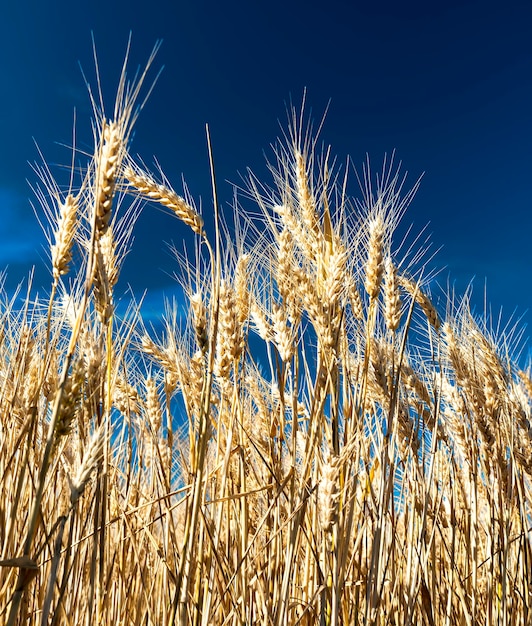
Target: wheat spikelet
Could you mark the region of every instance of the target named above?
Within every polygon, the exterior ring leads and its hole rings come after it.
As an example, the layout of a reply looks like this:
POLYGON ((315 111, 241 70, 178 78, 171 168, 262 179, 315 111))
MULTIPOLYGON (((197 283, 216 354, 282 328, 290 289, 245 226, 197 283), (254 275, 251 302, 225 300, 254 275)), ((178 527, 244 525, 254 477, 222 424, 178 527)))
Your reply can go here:
MULTIPOLYGON (((178 378, 181 390, 189 416, 196 416, 199 412, 201 408, 201 400, 205 381, 206 371, 205 355, 201 351, 197 351, 188 361, 181 359, 178 365, 178 369, 179 373, 178 378)), ((213 405, 217 400, 212 398, 213 405)))
POLYGON ((526 372, 522 370, 517 370, 517 374, 523 385, 530 400, 532 400, 532 379, 529 372, 526 372))
POLYGON ((182 359, 181 350, 176 344, 174 335, 169 330, 165 345, 161 346, 157 344, 145 333, 140 340, 141 351, 150 356, 162 369, 164 373, 165 388, 169 394, 176 388, 181 376, 181 363, 182 359))
POLYGON ((514 440, 514 453, 528 474, 532 476, 532 426, 530 410, 530 389, 527 388, 527 382, 530 386, 530 377, 524 372, 518 369, 518 375, 523 384, 519 386, 517 383, 512 385, 509 395, 509 401, 511 406, 512 414, 517 415, 518 433, 514 440))
POLYGON ((282 305, 274 305, 272 313, 272 323, 273 339, 278 350, 281 358, 284 362, 288 362, 292 358, 294 350, 294 339, 290 329, 288 326, 288 320, 286 310, 282 305))
POLYGON ((96 242, 96 258, 95 271, 93 280, 94 298, 95 307, 102 324, 106 325, 114 313, 113 289, 117 282, 119 273, 116 250, 116 243, 111 228, 108 228, 99 238, 96 242))
POLYGON ((250 294, 248 288, 248 267, 250 258, 248 254, 243 254, 239 256, 235 269, 234 282, 235 300, 238 312, 238 319, 240 324, 242 324, 248 319, 250 310, 250 294))
POLYGON ((391 397, 390 393, 392 388, 392 381, 390 368, 392 363, 387 357, 387 346, 381 341, 374 337, 370 338, 370 352, 371 364, 375 382, 380 390, 380 396, 384 401, 384 405, 388 408, 391 397))
POLYGON ((294 254, 294 241, 291 233, 286 227, 282 229, 277 238, 277 264, 275 270, 275 276, 279 293, 283 300, 284 304, 288 309, 288 317, 294 325, 299 321, 300 314, 297 302, 297 291, 294 279, 293 269, 296 265, 294 254))
POLYGON ((96 338, 90 328, 83 328, 78 339, 80 357, 83 363, 83 367, 85 371, 86 385, 85 399, 89 404, 94 401, 98 404, 105 379, 106 363, 105 354, 102 344, 96 338))
POLYGON ((251 420, 252 433, 254 437, 258 441, 262 440, 264 444, 266 440, 261 430, 260 424, 266 423, 269 412, 269 407, 263 392, 259 389, 259 376, 252 375, 250 374, 245 377, 244 381, 246 385, 247 391, 252 401, 252 405, 260 419, 258 420, 251 420))
POLYGON ((499 412, 501 408, 504 398, 502 391, 496 383, 494 377, 490 375, 484 376, 484 383, 483 394, 485 399, 484 408, 485 413, 489 416, 490 420, 497 420, 499 416, 499 412))
POLYGON ((339 480, 340 462, 338 458, 331 455, 327 461, 323 463, 321 471, 321 478, 319 486, 318 506, 318 510, 320 526, 323 532, 330 533, 334 524, 337 520, 338 501, 340 497, 339 480))
POLYGON ((439 316, 430 298, 421 290, 419 284, 404 276, 399 276, 399 283, 414 299, 416 303, 420 306, 430 325, 437 331, 440 329, 441 324, 439 316))
POLYGON ((322 303, 317 292, 318 284, 314 276, 310 274, 303 268, 297 267, 292 271, 293 279, 293 289, 296 293, 301 303, 313 321, 315 322, 318 318, 322 309, 322 303))
POLYGON ((53 272, 53 276, 56 281, 63 275, 67 273, 72 256, 71 251, 74 238, 77 220, 78 204, 78 199, 69 193, 59 208, 59 213, 57 227, 54 236, 55 243, 51 247, 51 252, 53 272))
POLYGON ((481 413, 483 409, 484 399, 481 388, 478 381, 472 373, 464 347, 460 345, 453 329, 449 323, 445 323, 443 329, 443 334, 448 358, 454 370, 455 378, 458 384, 466 393, 471 403, 472 407, 476 413, 481 413))
POLYGON ((217 338, 215 368, 215 372, 218 377, 222 379, 228 377, 232 365, 239 357, 244 347, 244 340, 241 325, 238 320, 238 312, 236 306, 234 289, 223 279, 220 286, 219 324, 218 328, 219 334, 217 338))
POLYGON ((354 319, 359 320, 363 320, 363 308, 362 301, 355 279, 351 278, 348 282, 348 289, 347 293, 349 302, 354 319))
POLYGON ((119 269, 117 251, 117 244, 112 229, 108 228, 106 232, 99 238, 97 243, 98 249, 101 254, 101 261, 106 273, 108 283, 111 289, 115 286, 118 280, 119 273, 119 269))
MULTIPOLYGON (((410 449, 415 458, 419 450, 421 444, 417 429, 417 425, 411 417, 408 405, 401 396, 398 387, 394 365, 398 360, 398 355, 394 353, 393 346, 380 339, 373 337, 370 340, 370 354, 373 377, 372 387, 375 397, 382 405, 388 413, 388 428, 391 428, 392 419, 396 430, 397 442, 404 458, 410 449), (395 393, 395 403, 391 403, 395 393)), ((421 393, 427 394, 426 390, 421 388, 419 379, 414 383, 414 372, 408 365, 403 364, 405 374, 421 393)))
POLYGON ((50 349, 49 366, 45 373, 45 377, 42 384, 42 393, 44 398, 49 402, 53 401, 54 396, 57 391, 58 382, 59 358, 59 352, 55 347, 50 349))
POLYGON ((70 373, 66 380, 64 387, 59 413, 54 433, 55 442, 69 434, 73 422, 80 407, 83 385, 85 381, 85 367, 82 359, 77 359, 73 365, 70 373))
POLYGON ((425 383, 409 364, 403 361, 401 368, 401 378, 406 388, 412 392, 423 402, 429 407, 431 406, 431 397, 425 383))
POLYGON ((100 147, 96 165, 95 194, 96 230, 99 236, 104 234, 109 225, 116 185, 116 180, 122 152, 124 148, 123 141, 123 128, 121 124, 115 121, 107 121, 103 118, 100 133, 100 147))
MULTIPOLYGON (((308 274, 304 269, 298 268, 293 272, 294 278, 294 291, 296 290, 304 310, 306 311, 315 330, 319 341, 320 348, 326 351, 333 350, 334 352, 337 343, 338 329, 337 325, 341 315, 341 309, 333 305, 331 306, 325 298, 321 298, 317 290, 324 286, 315 280, 315 276, 308 274)), ((340 294, 344 285, 339 285, 340 289, 337 293, 340 294)), ((334 285, 334 289, 337 289, 338 285, 334 285)))
POLYGON ((98 465, 103 459, 105 443, 105 424, 102 424, 99 428, 95 430, 91 438, 77 472, 70 484, 71 494, 70 498, 72 505, 75 505, 84 491, 90 479, 91 475, 98 465))
MULTIPOLYGON (((497 354, 496 348, 492 339, 482 333, 477 324, 468 312, 464 312, 457 321, 457 341, 452 346, 455 356, 455 363, 461 358, 462 378, 461 383, 469 396, 474 395, 474 406, 483 432, 488 428, 494 432, 502 432, 501 428, 497 428, 495 424, 504 413, 504 406, 508 399, 507 388, 507 383, 509 376, 497 354)), ((450 331, 446 328, 446 336, 448 340, 450 331)))
POLYGON ((251 320, 257 333, 262 340, 266 342, 272 341, 273 335, 273 329, 264 312, 254 299, 251 304, 251 320))
POLYGON ((447 355, 457 377, 458 385, 467 374, 466 368, 461 356, 456 338, 455 333, 449 323, 445 323, 443 327, 443 336, 445 340, 445 344, 447 349, 447 355))
POLYGON ((508 374, 497 352, 497 349, 493 341, 484 334, 476 327, 471 329, 470 338, 478 344, 478 353, 485 365, 485 374, 493 379, 494 383, 503 387, 505 386, 509 378, 508 374))
POLYGON ((465 347, 457 342, 454 332, 450 325, 446 323, 443 329, 447 347, 447 352, 454 369, 456 380, 465 393, 469 402, 470 413, 474 415, 476 424, 484 442, 489 449, 496 441, 497 428, 491 415, 487 411, 487 404, 485 393, 484 379, 475 374, 475 362, 469 363, 468 358, 473 359, 474 354, 467 354, 465 347))
POLYGON ((16 407, 20 409, 23 419, 27 415, 38 402, 38 396, 42 374, 41 357, 36 336, 28 326, 21 329, 22 335, 22 340, 18 347, 19 353, 16 358, 20 360, 20 369, 17 375, 18 380, 23 381, 23 386, 19 389, 15 388, 15 394, 14 403, 16 407))
POLYGON ((318 218, 315 205, 315 201, 309 184, 309 180, 307 174, 307 170, 304 155, 297 149, 294 150, 295 164, 295 173, 297 197, 299 205, 301 218, 309 233, 315 236, 318 232, 318 218))
POLYGON ((156 384, 154 378, 150 376, 145 379, 146 399, 146 412, 152 432, 158 434, 162 424, 162 410, 156 384))
POLYGON ((204 304, 201 292, 197 292, 190 297, 190 299, 193 315, 193 324, 196 340, 201 351, 205 353, 208 348, 207 316, 205 304, 204 304))
POLYGON ((276 278, 280 294, 285 298, 289 296, 292 282, 291 278, 293 262, 293 236, 286 227, 282 229, 277 238, 277 243, 278 247, 277 252, 276 278))
POLYGON ((54 301, 55 309, 59 312, 58 314, 59 318, 65 322, 72 329, 73 329, 80 314, 80 307, 79 303, 73 294, 69 294, 64 292, 54 301))
POLYGON ((112 403, 122 414, 127 416, 133 413, 139 413, 140 409, 139 394, 136 387, 128 382, 123 376, 118 376, 113 387, 112 403))
POLYGON ((145 333, 142 337, 140 342, 142 351, 151 356, 163 367, 168 370, 173 371, 177 374, 176 363, 169 353, 166 349, 158 345, 145 333))
POLYGON ((397 433, 403 457, 407 454, 408 450, 411 450, 415 459, 417 457, 421 444, 418 432, 417 424, 413 420, 409 413, 408 406, 400 402, 397 408, 397 433))
POLYGON ((395 332, 399 326, 401 318, 401 301, 398 287, 397 270, 390 257, 387 257, 385 263, 384 298, 384 316, 387 327, 390 331, 395 332))
POLYGON ((382 217, 379 215, 369 223, 369 234, 367 258, 365 269, 365 287, 366 291, 372 300, 376 299, 379 295, 384 267, 383 262, 383 249, 384 223, 382 217))
POLYGON ((458 435, 464 449, 467 448, 466 442, 467 438, 465 434, 466 432, 466 424, 459 418, 464 414, 465 410, 464 403, 456 385, 454 385, 447 375, 443 375, 441 378, 439 391, 443 405, 443 414, 447 419, 451 425, 452 434, 458 435))
POLYGON ((298 248, 303 253, 307 260, 315 262, 317 254, 317 247, 315 239, 304 229, 300 222, 287 204, 273 206, 273 211, 280 216, 283 227, 289 232, 298 248))
POLYGON ((334 307, 343 297, 346 287, 346 276, 347 254, 345 250, 342 246, 338 245, 332 253, 328 257, 327 261, 324 265, 324 270, 325 276, 322 287, 323 301, 327 303, 330 308, 334 307))
POLYGON ((201 236, 204 236, 203 224, 203 220, 193 207, 189 204, 171 188, 158 183, 147 173, 134 169, 128 165, 124 170, 124 175, 130 185, 137 189, 143 195, 162 204, 170 209, 174 214, 197 234, 201 236))

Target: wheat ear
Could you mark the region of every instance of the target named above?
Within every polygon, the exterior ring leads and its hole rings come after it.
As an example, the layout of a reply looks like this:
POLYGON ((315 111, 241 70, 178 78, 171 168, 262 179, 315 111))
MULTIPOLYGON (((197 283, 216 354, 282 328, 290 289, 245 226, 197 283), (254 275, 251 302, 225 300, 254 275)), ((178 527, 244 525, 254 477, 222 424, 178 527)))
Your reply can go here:
POLYGON ((190 301, 193 314, 193 324, 196 340, 202 353, 206 353, 208 348, 208 340, 207 317, 206 307, 203 301, 201 292, 197 292, 190 297, 190 301))
POLYGON ((399 326, 401 318, 401 302, 398 285, 397 276, 397 270, 390 257, 387 257, 385 263, 384 299, 384 318, 387 326, 390 331, 395 332, 399 326))
POLYGON ((97 161, 96 174, 95 207, 96 213, 96 231, 101 236, 108 228, 116 185, 117 170, 119 162, 120 152, 123 147, 123 131, 121 125, 115 121, 108 122, 103 119, 101 134, 101 146, 97 161))
POLYGON ((118 280, 119 272, 116 249, 117 245, 113 235, 112 229, 108 228, 95 243, 96 247, 96 259, 94 279, 93 281, 95 301, 95 307, 101 322, 105 325, 111 318, 114 311, 113 294, 113 289, 118 280))
POLYGON ((77 219, 78 203, 77 199, 73 195, 69 194, 59 208, 58 222, 54 238, 55 242, 51 247, 51 254, 54 280, 58 280, 60 276, 68 272, 70 262, 72 257, 71 250, 74 237, 77 219))
POLYGON ((309 179, 307 173, 305 158, 299 150, 295 149, 294 153, 295 159, 295 171, 297 198, 299 203, 301 217, 310 234, 316 235, 318 231, 318 217, 316 212, 315 203, 309 183, 309 179))
POLYGON ((124 169, 124 174, 130 185, 137 189, 140 193, 149 198, 158 202, 172 210, 178 218, 191 228, 195 233, 201 236, 204 236, 203 224, 203 220, 193 207, 188 203, 171 188, 158 183, 148 174, 139 170, 135 170, 129 166, 124 169))
POLYGON ((228 377, 232 363, 238 359, 244 347, 244 342, 242 334, 242 328, 239 322, 234 288, 222 279, 220 286, 219 323, 219 335, 217 339, 215 366, 215 373, 220 378, 224 378, 228 377))
POLYGON ((440 329, 441 323, 439 316, 431 300, 420 288, 419 284, 404 276, 399 276, 399 284, 413 297, 416 303, 420 306, 430 325, 437 331, 440 329))
POLYGON ((368 294, 373 301, 378 297, 381 285, 383 273, 383 248, 384 226, 382 216, 378 216, 370 222, 369 227, 368 255, 366 264, 365 287, 368 294))
POLYGON ((84 491, 90 479, 92 473, 99 463, 103 458, 105 441, 105 423, 102 424, 93 434, 74 479, 71 482, 70 488, 71 490, 71 502, 74 506, 84 491))

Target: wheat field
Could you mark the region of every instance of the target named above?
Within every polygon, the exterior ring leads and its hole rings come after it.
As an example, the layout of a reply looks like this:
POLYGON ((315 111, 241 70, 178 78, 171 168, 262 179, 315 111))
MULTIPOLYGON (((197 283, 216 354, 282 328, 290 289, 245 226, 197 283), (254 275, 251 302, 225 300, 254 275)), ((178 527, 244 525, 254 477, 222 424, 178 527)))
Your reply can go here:
POLYGON ((15 625, 332 625, 519 625, 532 623, 531 483, 532 471, 532 378, 513 361, 511 336, 491 331, 491 320, 472 315, 467 297, 432 293, 423 244, 402 245, 393 234, 418 185, 406 190, 404 177, 390 160, 376 176, 366 166, 353 196, 351 176, 339 170, 296 111, 270 165, 271 181, 250 178, 241 204, 236 202, 230 219, 219 209, 212 163, 214 206, 201 215, 188 194, 178 195, 161 171, 152 172, 129 152, 131 132, 149 85, 151 57, 144 73, 130 82, 124 69, 112 114, 94 97, 94 152, 74 167, 68 188, 59 185, 45 163, 38 169, 37 195, 48 225, 50 287, 46 300, 28 294, 24 302, 2 293, 0 313, 0 624, 15 625), (161 205, 189 228, 194 250, 177 259, 186 302, 172 305, 161 316, 163 335, 147 331, 137 305, 118 316, 114 296, 138 212, 146 202, 161 205))

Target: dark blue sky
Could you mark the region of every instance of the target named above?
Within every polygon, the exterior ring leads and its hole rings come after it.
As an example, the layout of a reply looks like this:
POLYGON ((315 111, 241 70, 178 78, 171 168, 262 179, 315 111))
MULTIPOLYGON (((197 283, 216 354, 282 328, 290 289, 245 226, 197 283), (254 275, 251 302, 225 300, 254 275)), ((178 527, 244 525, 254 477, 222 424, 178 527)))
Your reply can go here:
MULTIPOLYGON (((358 167, 368 153, 376 170, 385 154, 395 149, 412 182, 425 171, 421 187, 404 220, 418 230, 429 224, 435 249, 443 246, 433 265, 445 268, 438 277, 444 285, 448 279, 461 293, 474 277, 474 303, 483 306, 485 283, 492 308, 507 320, 515 310, 529 326, 532 321, 532 287, 530 251, 532 180, 532 3, 526 2, 447 1, 442 3, 381 1, 271 2, 122 2, 33 2, 5 3, 0 28, 2 95, 0 102, 0 266, 9 265, 8 284, 17 283, 44 255, 41 231, 29 205, 31 192, 26 181, 36 182, 28 162, 38 159, 33 137, 51 163, 68 163, 70 153, 55 142, 70 144, 74 106, 77 111, 79 140, 90 141, 90 108, 79 66, 93 79, 91 30, 95 39, 106 93, 110 104, 130 31, 133 38, 131 64, 143 64, 157 39, 164 40, 155 65, 166 67, 138 123, 132 149, 150 162, 154 154, 179 191, 182 173, 194 195, 210 208, 210 187, 204 125, 210 123, 219 180, 239 181, 247 167, 264 173, 264 154, 280 132, 278 120, 286 121, 285 102, 300 102, 304 88, 316 120, 332 100, 322 136, 342 162, 349 154, 358 167)), ((177 221, 148 207, 140 219, 134 249, 127 261, 122 281, 151 288, 155 295, 170 287, 175 262, 162 242, 179 243, 186 232, 177 221)), ((222 200, 232 201, 231 186, 221 183, 222 200)), ((354 175, 351 192, 357 191, 354 175)))

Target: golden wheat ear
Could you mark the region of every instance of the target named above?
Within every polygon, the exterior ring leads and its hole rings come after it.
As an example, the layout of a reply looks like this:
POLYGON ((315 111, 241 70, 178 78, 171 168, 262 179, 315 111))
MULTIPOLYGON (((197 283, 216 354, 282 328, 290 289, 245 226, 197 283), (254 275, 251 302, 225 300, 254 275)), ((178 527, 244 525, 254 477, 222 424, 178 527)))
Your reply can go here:
POLYGON ((203 220, 194 208, 183 198, 176 193, 171 187, 156 182, 152 175, 143 171, 138 167, 134 167, 130 165, 124 169, 124 175, 129 185, 135 189, 143 196, 147 199, 155 201, 170 209, 179 219, 192 229, 195 234, 202 236, 204 235, 203 224, 203 220))
MULTIPOLYGON (((156 76, 151 85, 147 88, 145 97, 141 100, 142 89, 160 46, 161 42, 156 43, 141 73, 137 73, 130 81, 127 71, 131 44, 130 38, 123 64, 112 113, 106 113, 96 51, 94 45, 94 55, 96 71, 97 98, 86 80, 93 109, 94 119, 93 128, 95 149, 93 161, 88 169, 86 179, 88 219, 90 226, 90 249, 94 248, 95 242, 105 234, 110 224, 116 194, 123 178, 123 171, 132 131, 139 114, 151 92, 159 75, 156 76)), ((94 271, 94 261, 89 268, 91 279, 94 271)))

